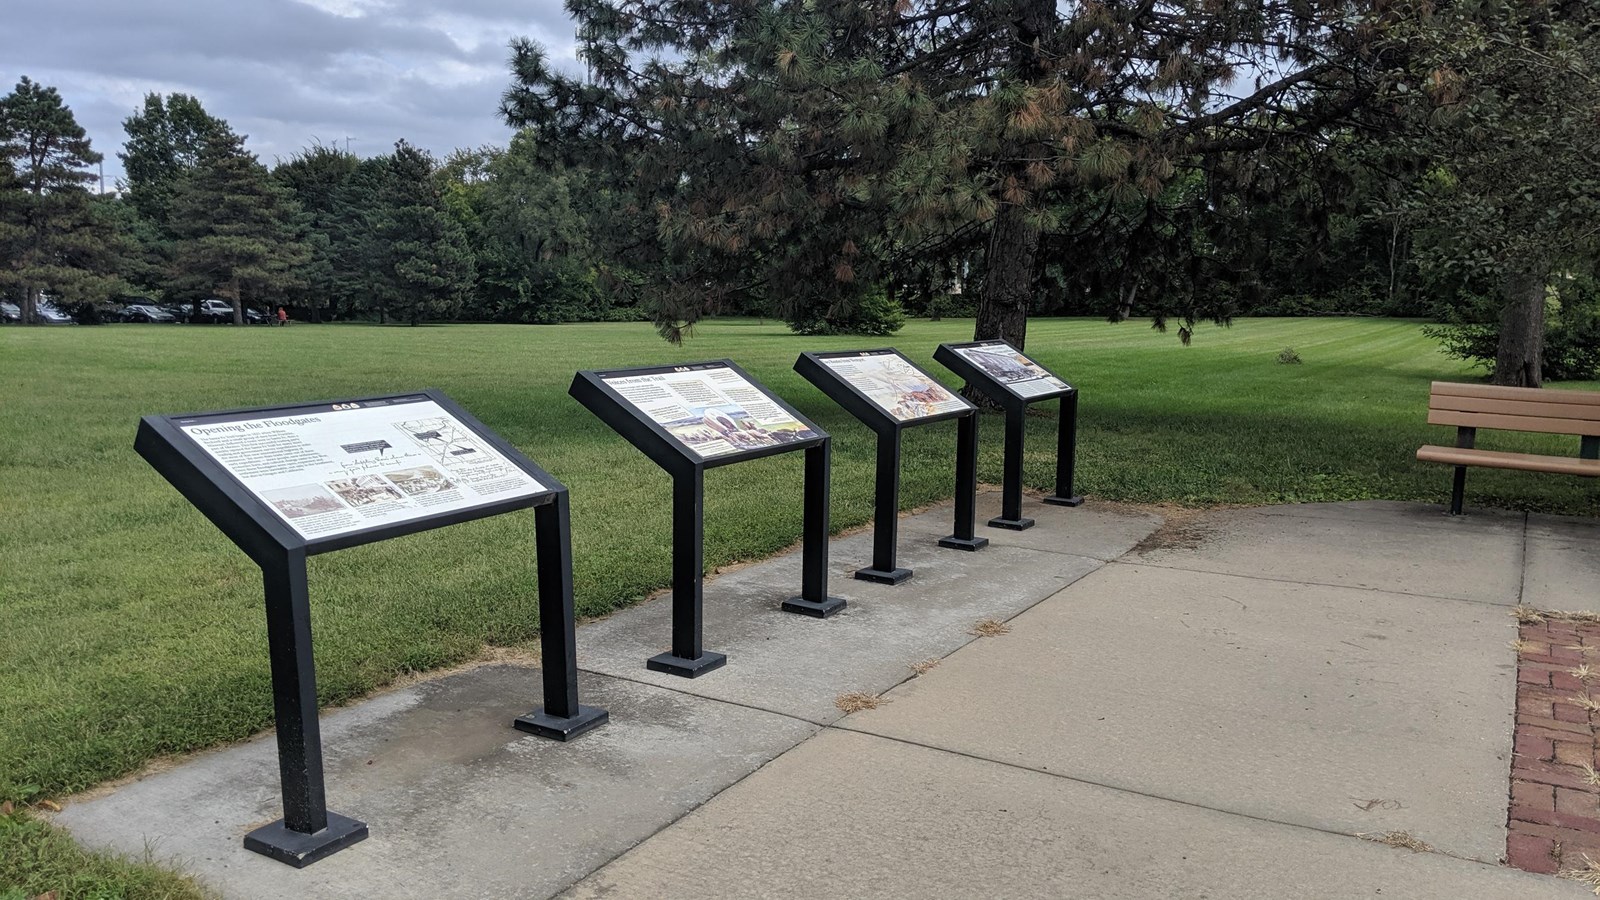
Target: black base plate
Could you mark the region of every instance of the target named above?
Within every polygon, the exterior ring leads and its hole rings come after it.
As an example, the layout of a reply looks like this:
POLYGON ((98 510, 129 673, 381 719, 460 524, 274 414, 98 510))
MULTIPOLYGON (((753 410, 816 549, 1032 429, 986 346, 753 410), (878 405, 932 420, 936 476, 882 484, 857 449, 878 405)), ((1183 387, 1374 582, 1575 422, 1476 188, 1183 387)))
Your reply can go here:
POLYGON ((1019 531, 1025 530, 1034 526, 1035 520, 1031 518, 1008 519, 997 517, 987 522, 988 527, 1019 531))
POLYGON ((246 849, 298 868, 303 868, 368 837, 368 827, 365 823, 331 812, 327 812, 328 826, 320 831, 310 834, 289 830, 282 819, 251 831, 245 836, 243 844, 246 849))
POLYGON ((726 665, 726 655, 705 650, 699 658, 691 659, 676 656, 669 652, 663 653, 651 658, 647 662, 647 669, 688 678, 695 678, 726 665))
POLYGON ((794 597, 783 602, 781 606, 782 611, 818 618, 825 618, 844 609, 847 604, 845 598, 833 597, 826 597, 822 602, 811 601, 801 597, 794 597))
POLYGON ((853 576, 857 579, 881 584, 896 585, 903 583, 911 578, 914 573, 910 569, 898 567, 891 570, 885 570, 872 567, 866 567, 856 571, 853 576))
POLYGON ((1074 507, 1080 506, 1084 501, 1083 496, 1078 496, 1064 497, 1052 495, 1041 498, 1044 504, 1052 505, 1074 507))
POLYGON ((564 742, 603 725, 609 720, 609 714, 605 709, 580 705, 577 715, 567 718, 550 715, 542 707, 527 715, 515 718, 513 725, 517 730, 564 742))
POLYGON ((938 540, 937 545, 942 548, 970 551, 977 551, 989 545, 989 539, 985 537, 962 538, 951 535, 938 540))

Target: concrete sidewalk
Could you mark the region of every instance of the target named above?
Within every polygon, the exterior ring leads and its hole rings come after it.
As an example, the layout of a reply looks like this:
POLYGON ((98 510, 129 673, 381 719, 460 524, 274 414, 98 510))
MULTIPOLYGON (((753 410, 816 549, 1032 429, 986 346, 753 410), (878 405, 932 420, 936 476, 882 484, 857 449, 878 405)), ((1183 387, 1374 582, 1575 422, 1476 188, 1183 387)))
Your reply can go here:
POLYGON ((707 583, 706 647, 729 654, 728 667, 692 681, 646 672, 642 662, 668 642, 666 597, 579 629, 584 701, 609 707, 613 723, 566 746, 517 733, 507 726, 538 694, 536 669, 492 665, 412 686, 325 717, 330 808, 368 821, 371 839, 300 872, 242 850, 242 833, 279 814, 271 738, 219 751, 79 803, 57 816, 81 841, 172 861, 230 897, 650 897, 667 895, 834 897, 1584 897, 1580 884, 1503 868, 1516 670, 1508 608, 1521 600, 1552 609, 1600 609, 1600 526, 1589 520, 1488 513, 1453 519, 1420 504, 1358 503, 1178 514, 1165 527, 1155 514, 1100 505, 1064 509, 1028 504, 1039 526, 1022 534, 984 529, 994 544, 976 555, 933 548, 932 539, 949 531, 949 509, 936 509, 902 522, 901 560, 917 577, 897 588, 848 580, 871 552, 866 533, 834 541, 831 592, 850 598, 846 613, 818 622, 777 610, 799 581, 797 556, 776 557, 707 583), (843 691, 882 695, 879 708, 843 715, 833 704, 843 691), (1009 620, 1010 633, 976 639, 968 632, 981 619, 1009 620), (1427 844, 1428 853, 1388 847, 1379 840, 1427 844))

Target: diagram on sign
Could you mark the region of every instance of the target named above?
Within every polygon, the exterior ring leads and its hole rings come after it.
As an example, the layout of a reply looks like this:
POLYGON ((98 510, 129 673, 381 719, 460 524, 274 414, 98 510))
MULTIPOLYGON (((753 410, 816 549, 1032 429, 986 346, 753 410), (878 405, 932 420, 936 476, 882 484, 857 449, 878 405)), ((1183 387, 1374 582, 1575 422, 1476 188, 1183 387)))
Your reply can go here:
POLYGON ((1028 397, 1050 394, 1070 389, 1070 385, 1056 377, 1023 354, 1004 342, 992 342, 964 347, 953 348, 957 353, 1018 395, 1028 397))
POLYGON ((617 391, 625 400, 668 431, 678 441, 703 459, 806 440, 819 436, 737 372, 725 366, 710 368, 606 378, 605 383, 617 391))
POLYGON ((471 462, 473 456, 483 454, 484 448, 473 434, 451 418, 432 418, 396 423, 396 427, 404 432, 437 462, 447 465, 452 463, 471 462))
POLYGON ((820 362, 864 394, 882 409, 901 421, 917 419, 967 408, 967 404, 925 373, 894 352, 883 352, 846 356, 820 358, 820 362))

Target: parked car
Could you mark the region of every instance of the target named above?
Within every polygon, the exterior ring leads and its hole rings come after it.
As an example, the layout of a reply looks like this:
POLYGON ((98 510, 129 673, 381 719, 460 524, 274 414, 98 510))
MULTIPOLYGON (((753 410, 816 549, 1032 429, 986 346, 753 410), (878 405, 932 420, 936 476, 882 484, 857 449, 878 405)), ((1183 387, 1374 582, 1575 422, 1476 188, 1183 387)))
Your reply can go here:
POLYGON ((124 322, 153 323, 173 323, 177 321, 176 317, 160 307, 147 304, 134 304, 124 307, 119 314, 119 319, 124 322))
POLYGON ((75 324, 74 318, 47 302, 41 302, 36 305, 35 312, 39 322, 46 324, 75 324))
MULTIPOLYGON (((231 302, 221 298, 212 298, 201 302, 198 315, 192 321, 215 324, 233 323, 233 307, 231 302)), ((251 322, 249 309, 245 309, 245 319, 247 324, 251 322)))
POLYGON ((248 324, 266 324, 271 321, 270 317, 266 314, 258 310, 251 308, 246 308, 244 311, 245 319, 248 324))
POLYGON ((15 304, 8 302, 0 302, 0 322, 9 323, 17 323, 21 321, 21 312, 20 307, 15 304))

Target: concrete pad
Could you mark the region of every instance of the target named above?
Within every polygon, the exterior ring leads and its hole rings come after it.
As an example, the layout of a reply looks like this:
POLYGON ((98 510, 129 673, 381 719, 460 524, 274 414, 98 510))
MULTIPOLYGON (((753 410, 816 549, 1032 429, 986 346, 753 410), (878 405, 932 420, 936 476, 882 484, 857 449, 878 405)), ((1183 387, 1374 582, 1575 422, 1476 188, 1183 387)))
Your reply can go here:
MULTIPOLYGON (((990 538, 992 546, 1019 547, 1106 560, 1115 559, 1128 551, 1161 525, 1162 519, 1157 515, 1123 506, 1108 505, 1091 500, 1076 508, 1046 505, 1038 497, 1023 495, 1022 516, 1035 519, 1035 527, 1019 532, 987 527, 984 523, 1001 513, 1001 493, 997 490, 979 492, 977 500, 977 535, 990 538)), ((953 504, 947 503, 901 521, 901 542, 919 534, 940 537, 951 534, 953 526, 953 504)))
POLYGON ((1600 612, 1600 520, 1583 518, 1531 515, 1528 520, 1523 596, 1523 602, 1537 608, 1551 610, 1600 612))
POLYGON ((1454 517, 1434 513, 1432 507, 1412 503, 1396 511, 1394 503, 1348 503, 1310 515, 1289 515, 1280 510, 1223 510, 1208 513, 1153 537, 1134 557, 1134 561, 1181 569, 1380 590, 1509 605, 1517 603, 1521 586, 1523 530, 1521 516, 1490 515, 1454 517))
POLYGON ((652 897, 1049 898, 1227 898, 1235 900, 1330 897, 1461 898, 1527 900, 1592 896, 1576 883, 1429 853, 1416 854, 1353 838, 1261 821, 1112 790, 930 749, 830 730, 807 742, 587 879, 565 896, 576 898, 652 897))
POLYGON ((841 692, 881 693, 911 675, 910 664, 950 653, 972 639, 967 630, 983 618, 1009 618, 1104 564, 1094 559, 995 546, 974 553, 938 548, 928 539, 902 538, 898 562, 915 570, 913 579, 896 587, 855 580, 849 574, 870 561, 870 535, 857 535, 834 542, 829 593, 849 598, 845 610, 823 620, 780 611, 781 602, 799 592, 800 558, 797 552, 719 576, 704 586, 704 648, 728 655, 728 665, 694 679, 647 671, 644 660, 671 647, 670 593, 585 627, 579 638, 579 664, 584 670, 632 679, 697 695, 748 705, 824 724, 840 718, 833 702, 841 692))
POLYGON ((1449 853, 1495 862, 1504 852, 1515 677, 1509 618, 1496 606, 1326 586, 1293 584, 1117 563, 1108 566, 1014 620, 1010 634, 976 642, 888 695, 891 702, 841 723, 847 727, 1259 818, 1345 833, 1405 831, 1449 853))
POLYGON ((86 802, 73 802, 55 819, 84 844, 142 856, 148 843, 155 858, 193 873, 231 898, 333 898, 546 897, 558 892, 815 732, 815 727, 793 719, 592 675, 582 679, 583 702, 609 708, 612 723, 565 745, 512 730, 511 719, 528 711, 540 689, 536 669, 495 664, 389 693, 324 717, 329 809, 368 822, 372 837, 300 871, 241 848, 244 833, 281 815, 274 740, 269 736, 208 754, 86 802))

